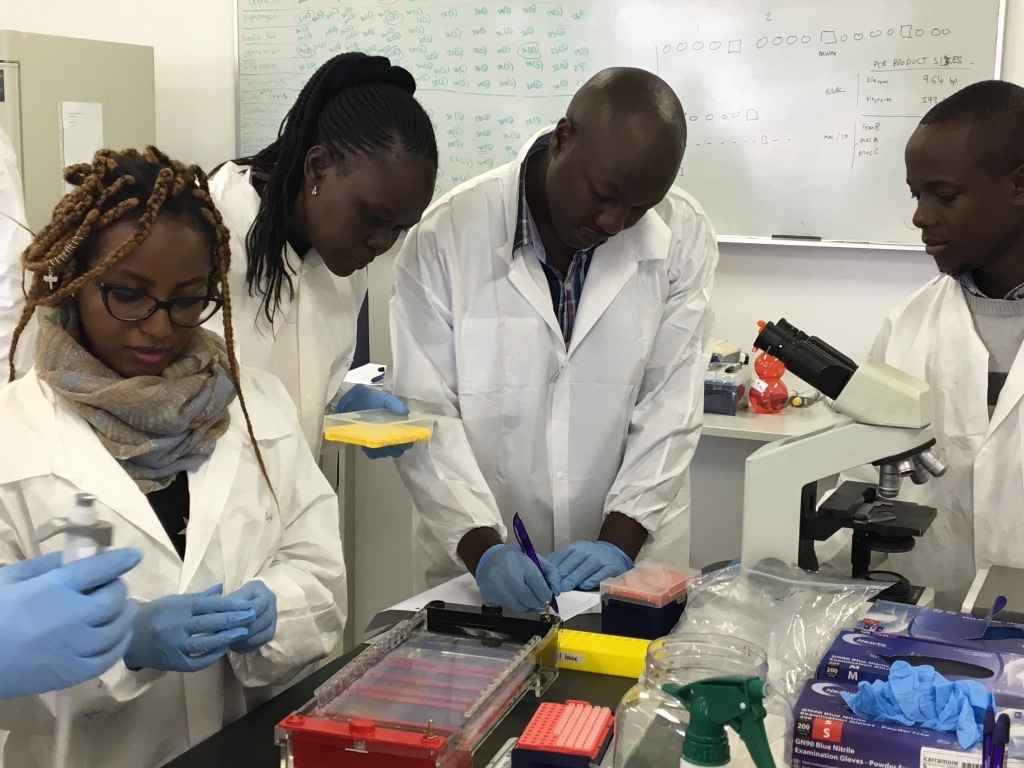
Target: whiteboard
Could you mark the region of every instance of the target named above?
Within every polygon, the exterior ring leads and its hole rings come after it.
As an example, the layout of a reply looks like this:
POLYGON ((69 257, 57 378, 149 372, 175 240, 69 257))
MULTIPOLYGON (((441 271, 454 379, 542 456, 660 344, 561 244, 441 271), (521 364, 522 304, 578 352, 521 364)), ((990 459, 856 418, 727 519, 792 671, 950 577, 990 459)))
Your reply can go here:
POLYGON ((293 98, 314 70, 336 53, 353 50, 386 56, 410 70, 437 131, 440 154, 437 194, 512 158, 535 131, 561 117, 574 90, 602 66, 631 65, 655 71, 675 88, 688 115, 688 145, 677 183, 701 201, 722 239, 799 237, 814 243, 920 244, 904 179, 903 148, 918 122, 930 107, 960 87, 999 75, 1005 0, 598 0, 532 1, 506 0, 237 0, 239 153, 248 156, 272 141, 293 98))

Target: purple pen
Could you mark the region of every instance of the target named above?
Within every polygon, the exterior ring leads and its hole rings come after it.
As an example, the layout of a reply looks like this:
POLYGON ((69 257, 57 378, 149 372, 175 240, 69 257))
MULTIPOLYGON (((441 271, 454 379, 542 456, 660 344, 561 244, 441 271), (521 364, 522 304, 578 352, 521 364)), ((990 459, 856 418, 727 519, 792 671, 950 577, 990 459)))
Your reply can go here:
POLYGON ((992 737, 992 746, 990 762, 990 768, 1003 768, 1006 757, 1006 748, 1009 741, 1010 723, 1009 716, 1004 713, 997 718, 992 737))
POLYGON ((989 706, 986 710, 984 718, 983 729, 981 768, 991 768, 991 757, 993 734, 996 719, 993 707, 989 706))
POLYGON ((513 518, 513 530, 517 541, 523 553, 538 567, 552 591, 551 608, 557 613, 559 610, 553 587, 547 582, 547 578, 540 563, 539 558, 534 548, 523 523, 517 512, 513 518))

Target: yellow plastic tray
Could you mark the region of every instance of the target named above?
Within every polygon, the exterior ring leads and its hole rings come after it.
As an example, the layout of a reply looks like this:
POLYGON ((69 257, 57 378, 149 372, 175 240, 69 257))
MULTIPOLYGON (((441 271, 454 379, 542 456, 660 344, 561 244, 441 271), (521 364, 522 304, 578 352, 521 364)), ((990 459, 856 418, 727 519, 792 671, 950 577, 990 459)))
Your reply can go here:
POLYGON ((371 410, 349 413, 337 414, 325 417, 324 428, 324 436, 326 440, 356 445, 369 448, 378 448, 429 440, 432 435, 433 420, 397 414, 386 410, 371 410))

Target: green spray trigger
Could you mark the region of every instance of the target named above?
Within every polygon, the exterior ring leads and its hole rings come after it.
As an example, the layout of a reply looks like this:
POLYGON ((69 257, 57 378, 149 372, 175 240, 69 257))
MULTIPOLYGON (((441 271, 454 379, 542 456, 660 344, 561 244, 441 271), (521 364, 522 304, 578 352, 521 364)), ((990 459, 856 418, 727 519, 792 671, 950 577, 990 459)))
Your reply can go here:
POLYGON ((682 759, 697 766, 723 766, 730 762, 729 742, 725 729, 726 724, 737 732, 746 746, 757 768, 775 768, 775 762, 770 750, 764 726, 766 711, 762 700, 772 694, 771 685, 757 677, 749 676, 721 676, 698 681, 689 685, 665 684, 663 690, 678 699, 691 714, 682 749, 682 759))

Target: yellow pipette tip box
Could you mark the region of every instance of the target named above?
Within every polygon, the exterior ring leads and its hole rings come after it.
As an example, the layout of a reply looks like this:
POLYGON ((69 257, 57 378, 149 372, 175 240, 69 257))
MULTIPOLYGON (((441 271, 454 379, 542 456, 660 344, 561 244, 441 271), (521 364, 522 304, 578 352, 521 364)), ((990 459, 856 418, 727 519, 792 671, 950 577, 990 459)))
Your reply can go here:
POLYGON ((558 640, 558 659, 557 666, 561 668, 636 679, 643 673, 649 640, 593 633, 574 630, 560 629, 558 640))
POLYGON ((429 440, 432 436, 433 418, 399 414, 385 409, 376 409, 330 415, 325 417, 324 426, 324 439, 331 441, 345 443, 370 448, 380 448, 429 440))

